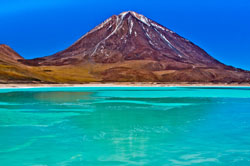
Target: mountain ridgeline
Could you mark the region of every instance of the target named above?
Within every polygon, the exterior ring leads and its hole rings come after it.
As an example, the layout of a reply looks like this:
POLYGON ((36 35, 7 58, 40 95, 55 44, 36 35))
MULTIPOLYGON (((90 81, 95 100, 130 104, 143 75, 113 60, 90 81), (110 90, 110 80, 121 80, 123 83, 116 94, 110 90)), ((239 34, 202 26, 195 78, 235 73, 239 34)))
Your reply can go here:
MULTIPOLYGON (((211 83, 209 82, 220 83, 250 83, 250 72, 225 65, 212 57, 202 49, 190 41, 180 36, 171 30, 138 13, 132 11, 128 11, 111 17, 83 36, 67 49, 50 56, 30 60, 26 60, 20 57, 17 58, 10 53, 8 57, 27 70, 31 70, 32 75, 26 76, 38 82, 55 83, 74 83, 97 82, 164 82, 169 83, 188 82, 211 83)), ((0 46, 0 56, 3 57, 0 46)))

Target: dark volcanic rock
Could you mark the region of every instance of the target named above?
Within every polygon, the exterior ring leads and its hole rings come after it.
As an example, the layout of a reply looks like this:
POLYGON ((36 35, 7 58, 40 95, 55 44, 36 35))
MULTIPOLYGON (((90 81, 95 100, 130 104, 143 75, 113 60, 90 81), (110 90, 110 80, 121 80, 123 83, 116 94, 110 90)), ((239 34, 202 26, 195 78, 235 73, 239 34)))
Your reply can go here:
POLYGON ((82 37, 71 46, 65 50, 48 57, 40 58, 29 61, 27 64, 36 65, 61 65, 72 64, 81 62, 102 63, 112 63, 129 60, 150 60, 159 61, 167 63, 170 61, 179 62, 184 62, 185 64, 207 66, 224 67, 224 65, 219 62, 206 53, 206 52, 191 42, 183 38, 172 31, 149 19, 142 15, 130 11, 122 13, 118 16, 114 15, 82 37))
POLYGON ((57 66, 72 65, 72 66, 84 64, 93 65, 99 65, 131 63, 127 68, 122 68, 125 66, 119 66, 107 68, 100 74, 96 77, 101 77, 105 81, 152 81, 175 82, 236 82, 249 82, 249 72, 225 65, 212 57, 202 49, 193 43, 150 19, 135 12, 129 11, 111 17, 83 36, 71 46, 63 51, 57 53, 53 55, 41 58, 30 60, 21 60, 23 64, 34 66, 57 66), (134 64, 133 61, 139 61, 144 63, 139 66, 134 64))

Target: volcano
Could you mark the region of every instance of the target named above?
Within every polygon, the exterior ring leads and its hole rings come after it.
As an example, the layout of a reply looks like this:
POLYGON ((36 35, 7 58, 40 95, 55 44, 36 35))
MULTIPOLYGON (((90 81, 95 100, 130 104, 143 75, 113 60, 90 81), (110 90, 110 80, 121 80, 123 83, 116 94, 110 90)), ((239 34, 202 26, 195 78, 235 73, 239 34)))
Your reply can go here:
MULTIPOLYGON (((180 67, 181 68, 186 68, 194 66, 208 66, 223 67, 224 65, 214 59, 203 50, 191 42, 183 38, 172 31, 153 21, 140 14, 130 11, 119 14, 121 15, 115 15, 105 21, 83 36, 71 46, 65 50, 50 56, 33 60, 35 65, 62 65, 85 62, 100 63, 113 63, 132 60, 150 60, 169 64, 174 63, 183 63, 184 66, 180 67)), ((176 64, 172 64, 176 68, 180 68, 176 64)), ((167 66, 164 68, 168 69, 167 66)))
MULTIPOLYGON (((127 11, 109 18, 83 36, 67 49, 50 56, 29 60, 18 60, 26 65, 38 67, 54 67, 52 71, 61 68, 65 66, 78 69, 78 72, 83 71, 98 81, 112 81, 119 82, 123 81, 142 82, 228 82, 249 82, 250 78, 249 72, 226 65, 213 58, 206 52, 198 46, 169 29, 138 13, 131 11, 127 11)), ((79 75, 82 79, 85 75, 79 75)))

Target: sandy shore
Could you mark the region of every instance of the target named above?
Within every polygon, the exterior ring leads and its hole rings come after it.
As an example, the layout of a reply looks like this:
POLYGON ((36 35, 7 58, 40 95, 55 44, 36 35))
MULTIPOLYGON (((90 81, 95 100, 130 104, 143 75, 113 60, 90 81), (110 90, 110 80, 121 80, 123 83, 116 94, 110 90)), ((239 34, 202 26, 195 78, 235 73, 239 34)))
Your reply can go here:
POLYGON ((247 83, 241 84, 234 84, 236 83, 230 84, 226 84, 220 83, 222 84, 204 83, 205 84, 199 83, 196 84, 192 83, 174 83, 170 84, 162 83, 135 83, 128 82, 124 83, 97 83, 77 84, 0 84, 0 89, 13 88, 33 88, 52 87, 184 87, 198 87, 196 86, 207 87, 250 87, 250 82, 248 85, 247 83))

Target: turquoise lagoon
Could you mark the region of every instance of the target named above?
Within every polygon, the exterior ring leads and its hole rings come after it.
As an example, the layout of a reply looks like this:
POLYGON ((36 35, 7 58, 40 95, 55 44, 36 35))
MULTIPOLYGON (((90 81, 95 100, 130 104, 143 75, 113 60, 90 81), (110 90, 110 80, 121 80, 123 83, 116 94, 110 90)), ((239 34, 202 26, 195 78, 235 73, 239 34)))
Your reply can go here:
POLYGON ((113 166, 134 166, 138 165, 153 166, 176 166, 180 165, 215 166, 250 166, 250 88, 244 87, 239 88, 233 87, 168 87, 122 88, 114 87, 112 88, 42 88, 20 89, 0 89, 0 166, 113 166))

